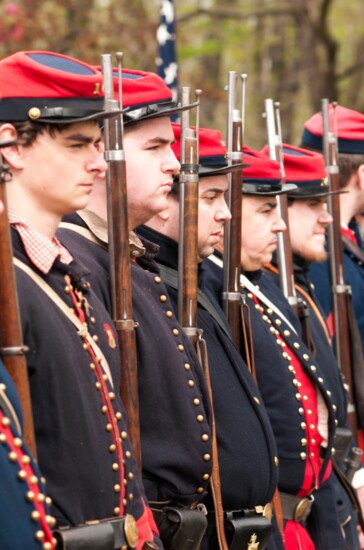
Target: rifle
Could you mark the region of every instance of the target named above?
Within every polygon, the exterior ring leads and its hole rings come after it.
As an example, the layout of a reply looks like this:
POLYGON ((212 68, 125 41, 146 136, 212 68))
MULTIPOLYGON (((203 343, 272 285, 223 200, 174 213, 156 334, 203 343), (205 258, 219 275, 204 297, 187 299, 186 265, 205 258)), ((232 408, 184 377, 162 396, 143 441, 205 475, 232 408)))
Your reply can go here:
MULTIPOLYGON (((328 227, 329 257, 333 307, 334 333, 334 350, 339 367, 345 379, 348 398, 347 420, 355 439, 357 434, 357 420, 353 389, 351 342, 351 333, 349 321, 351 293, 351 287, 344 282, 343 252, 342 248, 340 203, 339 194, 328 195, 328 209, 333 218, 333 223, 328 227)), ((337 140, 335 132, 330 131, 329 120, 329 104, 328 99, 322 99, 323 141, 323 152, 329 181, 330 191, 339 191, 339 174, 337 140)))
POLYGON ((105 84, 105 110, 116 113, 114 117, 105 120, 104 138, 105 146, 105 158, 108 163, 108 169, 106 177, 107 189, 108 232, 109 248, 111 297, 113 312, 113 319, 118 336, 121 360, 121 384, 120 391, 123 403, 127 413, 129 432, 139 469, 141 469, 141 456, 139 426, 139 408, 135 329, 136 325, 132 316, 132 297, 130 263, 126 176, 126 166, 123 145, 122 89, 122 54, 117 52, 119 101, 114 99, 114 81, 111 54, 102 55, 102 68, 105 84))
MULTIPOLYGON (((240 275, 241 267, 242 199, 242 170, 234 170, 228 174, 228 181, 227 204, 232 215, 231 219, 224 224, 223 283, 223 291, 222 296, 225 312, 231 328, 233 341, 240 350, 242 325, 241 312, 240 275)), ((236 84, 236 71, 228 71, 228 106, 227 129, 227 153, 228 165, 241 164, 243 155, 242 151, 243 143, 243 126, 242 115, 244 111, 246 74, 241 75, 243 92, 242 97, 242 114, 235 108, 236 84)))
MULTIPOLYGON (((280 286, 284 295, 300 320, 302 329, 302 339, 314 354, 314 346, 311 335, 309 316, 309 309, 307 303, 301 298, 297 297, 295 286, 293 263, 293 255, 289 230, 288 203, 286 194, 277 195, 277 205, 279 214, 284 221, 287 228, 285 232, 279 232, 277 236, 278 240, 277 255, 279 271, 280 286)), ((267 126, 268 144, 270 158, 279 162, 282 176, 282 186, 285 182, 285 174, 283 154, 281 123, 280 119, 279 102, 275 102, 271 99, 265 99, 265 113, 267 126)))
MULTIPOLYGON (((198 278, 198 244, 197 240, 198 228, 198 192, 199 170, 198 135, 199 127, 199 106, 196 110, 196 129, 190 128, 190 114, 188 110, 182 111, 181 120, 181 169, 179 181, 180 186, 179 217, 179 232, 180 236, 178 264, 178 315, 181 326, 192 343, 196 347, 200 331, 197 328, 197 300, 198 278)), ((190 103, 190 87, 182 87, 182 108, 190 103)), ((199 96, 201 90, 196 90, 196 95, 199 96)))
MULTIPOLYGON (((24 439, 34 458, 36 459, 36 447, 31 400, 26 358, 25 353, 29 350, 23 343, 18 301, 13 263, 13 254, 10 229, 7 212, 7 204, 5 183, 11 180, 11 173, 0 155, 0 199, 4 205, 4 210, 0 217, 0 261, 2 272, 0 288, 1 319, 0 326, 0 353, 4 363, 15 384, 21 403, 24 421, 24 439)), ((2 143, 0 147, 12 145, 14 143, 2 143)))

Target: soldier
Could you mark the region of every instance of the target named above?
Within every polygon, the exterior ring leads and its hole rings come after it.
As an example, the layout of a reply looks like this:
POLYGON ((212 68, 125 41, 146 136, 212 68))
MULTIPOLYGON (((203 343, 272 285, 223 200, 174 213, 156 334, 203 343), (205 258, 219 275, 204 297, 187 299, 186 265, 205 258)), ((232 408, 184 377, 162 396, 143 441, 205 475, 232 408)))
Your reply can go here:
MULTIPOLYGON (((52 511, 60 526, 76 526, 87 521, 114 518, 94 530, 90 527, 64 530, 64 537, 85 537, 88 549, 100 545, 99 535, 114 538, 114 525, 122 545, 141 548, 148 542, 160 544, 152 515, 146 504, 141 482, 128 438, 125 414, 118 392, 120 376, 120 359, 111 320, 105 308, 90 288, 85 267, 54 237, 62 215, 86 206, 95 178, 106 170, 106 164, 99 151, 101 136, 97 120, 106 115, 103 110, 102 75, 89 65, 59 54, 38 51, 17 53, 0 61, 0 139, 17 143, 1 151, 14 176, 7 186, 7 192, 24 344, 30 348, 27 357, 39 462, 40 467, 47 480, 49 494, 53 500, 52 511), (89 528, 93 530, 88 541, 87 536, 89 528)), ((42 542, 45 536, 44 530, 38 530, 35 537, 42 542)))
MULTIPOLYGON (((336 405, 336 417, 340 430, 336 429, 335 442, 335 461, 346 473, 346 452, 351 442, 352 436, 346 425, 347 394, 344 388, 340 371, 333 352, 331 338, 325 318, 308 275, 310 263, 324 261, 327 257, 325 246, 325 232, 332 220, 332 215, 328 212, 326 201, 330 194, 323 156, 321 154, 284 144, 283 149, 283 157, 286 181, 297 185, 297 189, 288 192, 288 224, 293 256, 293 266, 297 296, 306 303, 309 309, 309 317, 310 333, 314 344, 315 358, 322 369, 329 384, 333 400, 336 405)), ((344 531, 347 547, 351 549, 359 548, 356 526, 357 514, 341 482, 334 478, 341 473, 335 469, 333 479, 338 513, 341 526, 344 531)), ((265 267, 274 273, 278 272, 275 263, 265 267)), ((315 500, 319 506, 320 490, 315 495, 315 500)), ((263 152, 268 155, 268 149, 264 148, 263 152)), ((278 285, 278 277, 273 278, 278 285)))
MULTIPOLYGON (((360 332, 363 350, 364 348, 364 310, 362 298, 364 287, 364 257, 363 246, 355 216, 361 213, 364 207, 364 115, 358 112, 338 105, 335 109, 337 136, 340 188, 347 192, 340 195, 340 211, 342 236, 344 256, 344 274, 345 282, 352 288, 353 305, 360 332)), ((310 277, 315 286, 316 293, 328 319, 329 325, 333 331, 332 310, 332 302, 329 265, 328 260, 320 263, 312 262, 310 270, 310 277)), ((305 122, 304 129, 301 139, 303 147, 322 152, 322 113, 317 113, 305 122)), ((331 105, 330 112, 330 120, 332 123, 333 110, 331 105)))
MULTIPOLYGON (((227 523, 233 518, 235 531, 228 531, 228 544, 234 535, 236 547, 249 547, 248 543, 266 547, 260 532, 256 531, 258 542, 251 538, 254 531, 246 541, 247 527, 246 522, 257 528, 261 518, 259 512, 269 508, 275 489, 278 463, 270 425, 258 390, 239 352, 233 344, 226 318, 217 301, 204 282, 204 259, 212 253, 215 246, 222 240, 224 224, 231 216, 224 198, 227 187, 227 173, 229 169, 226 162, 226 151, 219 131, 199 128, 199 199, 198 248, 200 264, 199 272, 198 327, 202 329, 207 348, 216 426, 216 432, 221 481, 222 502, 227 523)), ((178 262, 179 218, 178 185, 174 185, 172 192, 168 198, 168 210, 138 229, 138 234, 159 244, 160 248, 157 257, 166 281, 175 312, 177 308, 177 295, 175 278, 178 262)), ((207 534, 202 544, 203 548, 217 548, 213 498, 209 494, 205 501, 209 514, 209 524, 207 534)), ((283 548, 282 540, 275 525, 274 536, 269 541, 268 548, 283 548)), ((176 142, 173 146, 179 156, 180 126, 174 125, 176 142)))
MULTIPOLYGON (((211 471, 210 405, 202 370, 194 350, 178 322, 154 258, 159 247, 146 240, 140 241, 131 230, 130 235, 133 317, 137 324, 136 337, 140 411, 140 431, 143 480, 146 494, 161 528, 161 536, 167 546, 174 547, 170 540, 178 534, 169 526, 166 535, 162 529, 166 519, 161 509, 175 504, 195 509, 208 490, 211 471)), ((172 101, 171 91, 157 74, 124 69, 122 74, 123 106, 128 112, 124 115, 125 131, 124 144, 126 167, 129 228, 132 229, 167 207, 167 195, 171 188, 174 174, 179 171, 180 166, 171 147, 174 138, 169 115, 179 109, 172 101)), ((91 285, 110 309, 107 215, 107 194, 105 180, 99 177, 91 194, 91 200, 86 210, 65 217, 58 232, 60 240, 91 269, 91 285)), ((194 515, 189 514, 190 520, 201 521, 201 513, 197 511, 194 515)), ((186 537, 192 538, 191 530, 183 526, 186 537)), ((117 97, 117 81, 115 77, 115 92, 117 97)))
MULTIPOLYGON (((22 550, 26 548, 33 550, 53 550, 55 547, 51 531, 55 521, 50 515, 48 498, 45 493, 44 478, 41 477, 33 458, 22 440, 23 434, 23 424, 20 403, 14 384, 1 360, 0 363, 0 466, 1 470, 0 481, 1 514, 0 531, 1 549, 6 550, 22 550), (37 530, 42 530, 45 536, 42 542, 36 539, 37 530)), ((5 208, 0 200, 0 216, 5 208)))
MULTIPOLYGON (((244 161, 251 166, 243 169, 243 197, 241 263, 244 273, 241 277, 241 292, 249 312, 244 308, 245 324, 253 340, 253 351, 251 359, 255 367, 259 387, 270 418, 277 443, 279 462, 279 480, 278 484, 285 526, 284 532, 286 549, 344 549, 345 545, 337 518, 330 479, 336 407, 330 392, 331 385, 320 365, 316 363, 299 334, 287 301, 279 288, 268 282, 262 268, 268 262, 277 246, 277 234, 287 227, 277 211, 277 195, 292 190, 293 185, 280 185, 281 176, 278 163, 255 151, 244 148, 244 161), (315 506, 314 490, 321 490, 321 506, 315 506)), ((214 287, 217 295, 221 294, 221 259, 213 255, 210 262, 210 271, 206 270, 206 283, 214 287)))

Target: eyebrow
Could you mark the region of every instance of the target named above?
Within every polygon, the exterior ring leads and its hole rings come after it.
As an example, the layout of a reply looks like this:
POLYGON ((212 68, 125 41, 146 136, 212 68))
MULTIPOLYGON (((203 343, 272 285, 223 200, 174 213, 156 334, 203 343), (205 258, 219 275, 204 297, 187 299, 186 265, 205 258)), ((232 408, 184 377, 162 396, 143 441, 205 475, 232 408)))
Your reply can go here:
POLYGON ((79 142, 88 144, 89 143, 97 143, 101 141, 101 136, 99 136, 95 139, 94 137, 87 136, 83 134, 79 133, 75 133, 67 136, 65 136, 65 140, 68 141, 77 141, 79 142))
POLYGON ((157 137, 152 138, 147 140, 145 143, 146 145, 155 144, 171 144, 175 141, 172 142, 171 140, 157 136, 157 137))
POLYGON ((219 187, 213 187, 206 189, 203 192, 202 190, 202 194, 214 192, 212 193, 225 193, 227 191, 227 187, 226 189, 223 189, 219 187))

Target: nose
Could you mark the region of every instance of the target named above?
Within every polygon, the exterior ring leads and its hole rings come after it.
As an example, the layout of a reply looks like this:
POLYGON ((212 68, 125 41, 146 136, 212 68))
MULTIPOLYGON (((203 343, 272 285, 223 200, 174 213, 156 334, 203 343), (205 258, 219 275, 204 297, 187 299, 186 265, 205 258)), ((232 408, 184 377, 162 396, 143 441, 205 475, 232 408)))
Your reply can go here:
POLYGON ((105 159, 103 150, 96 150, 94 147, 90 159, 88 163, 88 170, 91 172, 97 173, 98 177, 105 177, 105 173, 108 167, 107 163, 105 159))
POLYGON ((231 220, 232 216, 224 197, 222 197, 218 209, 217 209, 215 217, 216 221, 221 221, 226 222, 230 220, 231 220))
POLYGON ((331 214, 327 209, 327 205, 325 204, 322 209, 320 213, 319 220, 320 223, 326 226, 330 225, 333 221, 333 218, 331 214))
POLYGON ((166 154, 162 164, 162 171, 165 172, 169 172, 173 174, 175 174, 179 172, 181 167, 180 163, 177 158, 171 146, 169 146, 166 150, 166 154))
POLYGON ((275 233, 279 232, 283 232, 287 230, 287 226, 285 222, 278 212, 277 210, 276 212, 276 216, 272 226, 272 231, 275 233))

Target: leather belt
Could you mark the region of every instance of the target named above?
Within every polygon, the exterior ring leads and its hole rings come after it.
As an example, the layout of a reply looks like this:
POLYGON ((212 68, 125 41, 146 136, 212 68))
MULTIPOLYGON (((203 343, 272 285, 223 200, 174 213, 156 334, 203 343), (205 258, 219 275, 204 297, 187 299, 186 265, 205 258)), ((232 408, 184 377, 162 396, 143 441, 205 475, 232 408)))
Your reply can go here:
POLYGON ((282 509, 283 517, 286 520, 292 520, 297 522, 301 522, 306 520, 309 515, 311 511, 312 505, 314 501, 314 497, 312 494, 305 498, 301 498, 296 496, 285 493, 280 492, 280 497, 282 509))

